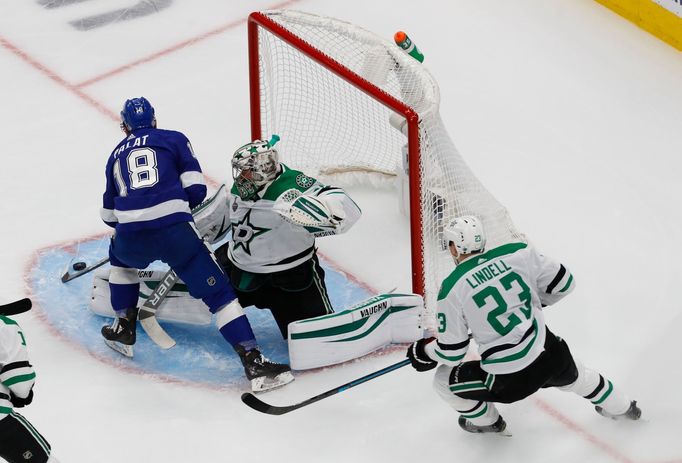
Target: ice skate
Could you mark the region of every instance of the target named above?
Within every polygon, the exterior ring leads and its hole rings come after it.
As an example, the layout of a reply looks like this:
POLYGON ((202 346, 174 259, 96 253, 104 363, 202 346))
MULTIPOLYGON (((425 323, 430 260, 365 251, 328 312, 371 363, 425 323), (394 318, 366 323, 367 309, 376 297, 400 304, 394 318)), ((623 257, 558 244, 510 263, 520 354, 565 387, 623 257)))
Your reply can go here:
POLYGON ((641 409, 637 406, 637 402, 633 400, 630 404, 630 406, 626 412, 622 414, 616 415, 611 414, 607 412, 600 406, 595 406, 595 410, 602 416, 616 420, 639 420, 641 416, 641 409))
POLYGON ((501 415, 500 415, 495 423, 488 425, 482 426, 478 426, 472 423, 464 417, 462 416, 459 417, 458 422, 459 426, 464 430, 471 433, 498 433, 502 435, 508 436, 512 435, 507 432, 505 432, 506 428, 506 423, 501 415))
POLYGON ((136 341, 136 332, 137 308, 128 309, 125 317, 118 317, 113 321, 112 325, 106 325, 101 328, 101 333, 105 340, 105 344, 114 350, 128 357, 133 357, 133 346, 136 341))
POLYGON ((264 392, 281 387, 293 381, 294 378, 288 365, 273 362, 264 357, 258 349, 254 349, 247 351, 240 347, 236 349, 244 366, 246 376, 251 382, 251 386, 254 393, 264 392))

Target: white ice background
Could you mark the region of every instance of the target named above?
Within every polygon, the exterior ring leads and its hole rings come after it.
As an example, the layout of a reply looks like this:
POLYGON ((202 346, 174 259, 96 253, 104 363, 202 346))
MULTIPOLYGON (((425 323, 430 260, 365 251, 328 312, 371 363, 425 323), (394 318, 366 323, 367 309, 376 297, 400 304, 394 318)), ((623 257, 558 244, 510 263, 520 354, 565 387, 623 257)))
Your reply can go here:
MULTIPOLYGON (((398 29, 406 30, 426 55, 425 63, 441 85, 441 112, 455 144, 484 185, 508 208, 516 224, 541 250, 563 261, 574 273, 578 287, 568 299, 546 311, 549 326, 569 343, 576 357, 598 370, 640 402, 644 417, 637 423, 612 422, 597 415, 586 400, 556 390, 542 391, 520 403, 500 407, 514 437, 474 436, 459 431, 456 414, 431 391, 431 375, 405 368, 280 418, 258 414, 241 404, 238 390, 220 391, 165 382, 104 364, 47 324, 40 308, 17 318, 25 330, 38 379, 34 404, 22 411, 51 443, 61 462, 407 462, 422 461, 487 462, 682 462, 681 340, 680 261, 682 146, 682 55, 592 0, 447 1, 296 1, 284 2, 287 7, 339 17, 389 38, 398 29)), ((144 95, 156 105, 159 126, 183 131, 190 137, 206 173, 218 182, 229 179, 228 154, 249 139, 245 17, 251 11, 274 6, 266 0, 242 1, 196 0, 157 1, 159 13, 83 31, 70 26, 71 21, 137 4, 131 0, 72 1, 4 0, 0 3, 0 186, 2 229, 0 244, 0 303, 29 295, 28 276, 40 250, 107 232, 99 217, 105 159, 121 137, 116 117, 125 98, 144 95)), ((394 207, 385 208, 389 193, 351 189, 364 211, 363 219, 345 236, 319 240, 320 250, 373 288, 410 290, 406 224, 394 207)), ((281 405, 298 401, 401 359, 399 352, 300 377, 288 387, 267 395, 267 400, 281 405)))

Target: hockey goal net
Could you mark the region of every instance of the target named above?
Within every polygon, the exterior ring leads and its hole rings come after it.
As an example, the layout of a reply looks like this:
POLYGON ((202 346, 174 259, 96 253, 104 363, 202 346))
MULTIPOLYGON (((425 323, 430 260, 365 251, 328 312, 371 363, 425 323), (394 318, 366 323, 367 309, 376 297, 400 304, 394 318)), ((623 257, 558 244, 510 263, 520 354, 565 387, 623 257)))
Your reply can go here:
POLYGON ((427 313, 434 314, 439 284, 453 269, 452 259, 442 238, 442 227, 452 218, 465 214, 474 214, 481 218, 487 231, 489 247, 525 239, 515 228, 505 208, 486 190, 469 169, 451 141, 439 115, 439 87, 425 67, 393 43, 361 28, 340 20, 296 11, 281 10, 252 13, 248 23, 252 138, 259 139, 275 133, 283 137, 278 147, 284 162, 324 181, 331 175, 346 175, 372 183, 376 177, 403 179, 409 205, 413 291, 424 296, 427 313))

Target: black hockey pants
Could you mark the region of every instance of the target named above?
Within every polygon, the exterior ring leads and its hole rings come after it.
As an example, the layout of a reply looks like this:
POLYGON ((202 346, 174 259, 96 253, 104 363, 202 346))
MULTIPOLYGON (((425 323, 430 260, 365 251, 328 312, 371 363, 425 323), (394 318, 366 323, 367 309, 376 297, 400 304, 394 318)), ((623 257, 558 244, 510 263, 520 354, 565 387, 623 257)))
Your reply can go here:
POLYGON ((289 323, 300 320, 332 313, 333 309, 327 291, 324 279, 325 273, 319 262, 316 253, 307 261, 289 270, 264 274, 257 274, 244 271, 233 265, 227 256, 227 245, 223 245, 216 252, 216 256, 220 264, 225 270, 236 292, 239 302, 243 307, 254 306, 261 309, 270 309, 283 337, 287 338, 289 323))
POLYGON ((51 447, 47 441, 32 425, 25 417, 13 411, 4 418, 0 420, 0 457, 10 463, 46 463, 49 458, 51 447))
POLYGON ((546 329, 545 349, 536 360, 523 370, 510 374, 494 375, 494 378, 488 378, 489 374, 482 369, 479 361, 464 362, 454 369, 450 375, 450 385, 473 381, 481 381, 485 384, 492 383, 490 389, 456 393, 463 398, 482 401, 504 403, 511 403, 524 399, 541 388, 566 386, 574 382, 578 376, 577 367, 566 342, 546 329))

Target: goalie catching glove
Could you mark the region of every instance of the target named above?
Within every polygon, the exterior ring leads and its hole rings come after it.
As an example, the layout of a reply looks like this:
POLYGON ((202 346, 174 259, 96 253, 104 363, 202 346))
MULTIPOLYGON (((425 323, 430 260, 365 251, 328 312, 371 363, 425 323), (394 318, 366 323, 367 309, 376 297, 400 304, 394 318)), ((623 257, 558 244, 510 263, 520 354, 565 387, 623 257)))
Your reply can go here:
POLYGON ((288 194, 286 193, 279 197, 273 208, 274 210, 291 223, 304 227, 310 227, 325 230, 335 230, 345 218, 345 214, 342 206, 338 207, 333 201, 325 201, 319 194, 311 195, 303 194, 299 195, 292 201, 287 198, 288 194))
POLYGON ((410 345, 407 351, 406 357, 410 360, 411 365, 416 371, 422 372, 430 370, 436 367, 438 363, 429 357, 425 349, 426 345, 435 340, 435 338, 431 337, 418 340, 410 345))

